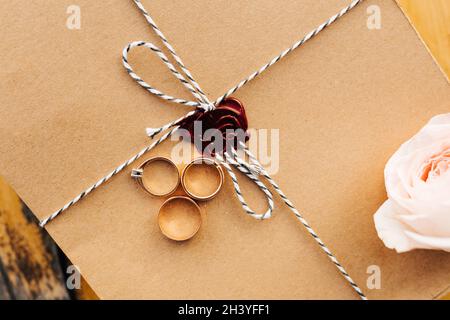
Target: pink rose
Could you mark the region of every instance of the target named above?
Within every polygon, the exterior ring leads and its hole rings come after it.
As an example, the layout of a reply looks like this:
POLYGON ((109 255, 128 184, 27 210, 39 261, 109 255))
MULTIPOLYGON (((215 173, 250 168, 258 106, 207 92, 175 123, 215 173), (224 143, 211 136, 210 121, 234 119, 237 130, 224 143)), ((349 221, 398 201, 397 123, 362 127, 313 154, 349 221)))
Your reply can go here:
POLYGON ((379 236, 387 247, 395 250, 400 253, 419 248, 428 249, 438 249, 450 252, 450 114, 443 114, 433 118, 414 136, 410 140, 403 144, 389 160, 385 168, 385 182, 388 198, 378 210, 374 216, 375 225, 379 236))

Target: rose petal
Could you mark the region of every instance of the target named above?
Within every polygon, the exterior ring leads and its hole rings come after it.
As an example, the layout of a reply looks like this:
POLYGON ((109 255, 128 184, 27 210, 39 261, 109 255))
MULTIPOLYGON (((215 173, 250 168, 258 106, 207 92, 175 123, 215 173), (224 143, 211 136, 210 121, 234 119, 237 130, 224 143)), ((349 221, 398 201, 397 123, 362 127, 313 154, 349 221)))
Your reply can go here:
POLYGON ((410 238, 407 237, 404 232, 405 230, 405 226, 395 218, 396 212, 392 204, 391 200, 386 200, 383 204, 374 215, 374 219, 375 225, 379 238, 384 242, 385 246, 391 249, 395 249, 399 253, 408 251, 413 249, 410 238))
POLYGON ((440 237, 426 236, 422 235, 406 230, 405 235, 415 244, 414 246, 415 248, 430 249, 438 249, 450 252, 450 237, 440 237))
POLYGON ((387 247, 403 252, 418 248, 449 250, 450 246, 450 171, 448 157, 450 150, 450 113, 433 117, 415 136, 400 146, 387 163, 384 172, 387 195, 389 199, 381 206, 374 216, 375 225, 379 236, 387 247))

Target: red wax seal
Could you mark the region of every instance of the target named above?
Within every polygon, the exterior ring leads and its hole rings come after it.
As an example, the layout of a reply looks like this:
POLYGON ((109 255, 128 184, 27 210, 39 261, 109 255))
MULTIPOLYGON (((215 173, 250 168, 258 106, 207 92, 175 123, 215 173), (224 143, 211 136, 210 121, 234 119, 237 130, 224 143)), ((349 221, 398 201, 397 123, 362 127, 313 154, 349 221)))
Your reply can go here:
POLYGON ((213 153, 217 152, 221 153, 231 146, 237 149, 240 142, 246 142, 249 137, 247 132, 248 128, 248 122, 243 105, 237 98, 225 98, 213 111, 206 112, 202 109, 198 109, 196 113, 180 123, 180 127, 188 131, 192 142, 202 154, 208 152, 213 153), (219 134, 222 140, 219 142, 217 138, 219 134))

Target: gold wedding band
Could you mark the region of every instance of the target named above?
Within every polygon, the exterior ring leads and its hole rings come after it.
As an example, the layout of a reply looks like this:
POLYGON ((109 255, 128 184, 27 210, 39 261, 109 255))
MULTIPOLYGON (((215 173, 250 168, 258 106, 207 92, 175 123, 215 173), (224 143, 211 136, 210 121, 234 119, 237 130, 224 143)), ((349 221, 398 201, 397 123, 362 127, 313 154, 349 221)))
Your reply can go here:
POLYGON ((190 239, 197 233, 201 226, 202 222, 201 210, 197 203, 189 197, 181 196, 175 196, 166 200, 162 205, 159 211, 158 220, 159 227, 162 233, 168 238, 175 241, 185 241, 190 239))
POLYGON ((140 186, 150 194, 154 196, 168 196, 175 192, 180 183, 180 173, 175 163, 167 157, 154 157, 143 162, 139 168, 132 170, 132 177, 136 179, 140 186))
POLYGON ((209 200, 216 196, 222 187, 224 178, 224 174, 220 165, 214 160, 207 158, 197 158, 190 162, 183 170, 181 176, 181 184, 185 193, 194 199, 202 201, 209 200))
POLYGON ((175 163, 168 158, 162 157, 156 157, 147 160, 141 164, 138 169, 133 169, 131 174, 145 191, 154 196, 168 196, 174 193, 177 189, 180 183, 187 196, 173 196, 165 201, 159 209, 158 218, 159 227, 162 233, 168 238, 177 241, 184 241, 193 237, 201 227, 202 221, 201 209, 195 200, 205 201, 213 198, 220 190, 223 184, 224 178, 224 173, 220 165, 210 158, 198 158, 190 162, 183 170, 180 178, 180 173, 175 163))

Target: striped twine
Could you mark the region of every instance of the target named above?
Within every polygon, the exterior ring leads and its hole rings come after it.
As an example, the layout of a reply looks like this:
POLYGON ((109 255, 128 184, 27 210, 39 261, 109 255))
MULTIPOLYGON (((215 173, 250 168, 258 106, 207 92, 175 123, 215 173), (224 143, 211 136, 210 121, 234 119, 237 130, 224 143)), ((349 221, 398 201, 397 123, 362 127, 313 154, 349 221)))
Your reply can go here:
MULTIPOLYGON (((348 282, 357 293, 362 300, 367 300, 367 298, 359 287, 332 253, 312 228, 307 221, 297 209, 294 205, 284 193, 275 181, 271 177, 263 167, 260 167, 260 173, 270 184, 275 190, 284 202, 294 214, 295 216, 302 224, 317 243, 348 282)), ((254 164, 254 165, 258 165, 258 162, 254 155, 252 154, 245 144, 241 142, 241 146, 250 159, 250 162, 254 164)))
MULTIPOLYGON (((178 131, 180 122, 193 115, 200 110, 207 112, 214 110, 215 106, 252 80, 293 51, 311 39, 363 1, 364 0, 353 0, 349 5, 320 25, 290 47, 264 65, 258 70, 229 90, 212 104, 188 69, 157 25, 139 0, 133 0, 149 24, 172 56, 181 71, 180 73, 160 49, 151 43, 142 41, 132 42, 123 50, 122 59, 123 64, 130 77, 152 94, 170 102, 197 108, 184 116, 159 128, 147 128, 148 137, 153 138, 164 131, 164 134, 88 188, 55 212, 40 221, 40 226, 43 227, 99 187, 178 131), (161 92, 144 81, 134 72, 128 61, 128 54, 130 50, 137 47, 145 47, 157 55, 171 72, 194 97, 195 101, 176 98, 161 92)), ((242 141, 241 146, 249 159, 249 163, 242 160, 234 149, 228 150, 221 155, 216 153, 216 159, 227 171, 231 178, 237 197, 246 213, 255 218, 261 220, 271 218, 274 207, 273 195, 259 178, 260 175, 265 178, 329 258, 338 270, 362 300, 368 300, 362 291, 297 209, 242 141), (238 180, 230 164, 236 168, 256 184, 265 195, 268 205, 267 211, 261 214, 254 212, 248 205, 242 194, 238 180)))

